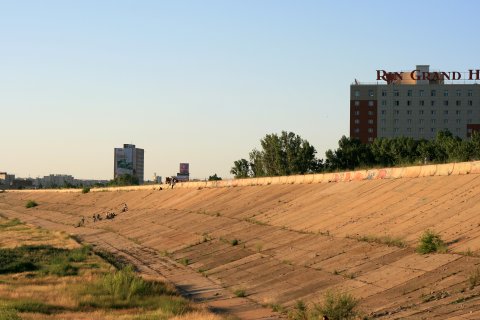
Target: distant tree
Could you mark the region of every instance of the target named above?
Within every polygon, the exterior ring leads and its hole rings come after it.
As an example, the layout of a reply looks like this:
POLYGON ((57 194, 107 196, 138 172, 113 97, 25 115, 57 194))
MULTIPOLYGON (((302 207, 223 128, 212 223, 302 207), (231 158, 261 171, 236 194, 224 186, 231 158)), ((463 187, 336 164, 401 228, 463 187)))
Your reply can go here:
POLYGON ((124 174, 116 177, 109 182, 108 185, 113 186, 124 186, 135 185, 139 185, 139 179, 136 177, 132 175, 128 174, 124 174))
POLYGON ((371 165, 373 162, 373 157, 369 146, 360 142, 360 140, 352 138, 348 138, 343 135, 339 142, 339 147, 335 150, 330 149, 326 151, 326 158, 325 165, 328 170, 353 170, 360 165, 365 166, 371 165))
POLYGON ((216 172, 214 175, 210 176, 209 175, 208 181, 217 181, 222 180, 222 178, 217 176, 216 172))
POLYGON ((250 164, 247 160, 242 158, 242 159, 235 161, 234 162, 234 166, 231 168, 230 173, 232 173, 235 177, 236 178, 245 178, 250 176, 250 164))
POLYGON ((254 149, 249 153, 250 161, 243 159, 234 162, 234 166, 231 171, 237 178, 240 177, 253 176, 257 177, 266 176, 273 176, 297 174, 303 174, 317 172, 322 169, 324 162, 315 158, 316 150, 310 143, 294 133, 284 131, 279 135, 275 134, 268 134, 260 141, 261 145, 261 150, 254 149))

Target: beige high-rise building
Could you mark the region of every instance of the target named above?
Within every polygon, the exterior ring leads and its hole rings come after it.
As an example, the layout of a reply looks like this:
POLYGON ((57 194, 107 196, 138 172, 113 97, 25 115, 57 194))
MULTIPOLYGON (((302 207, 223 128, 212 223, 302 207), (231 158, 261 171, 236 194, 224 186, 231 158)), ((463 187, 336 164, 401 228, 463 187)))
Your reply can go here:
MULTIPOLYGON (((469 137, 473 131, 480 131, 480 85, 468 80, 446 83, 448 77, 453 78, 458 75, 442 72, 429 72, 429 65, 421 65, 411 72, 405 72, 390 74, 384 77, 387 84, 368 84, 356 83, 351 85, 350 92, 350 137, 359 139, 364 143, 369 143, 378 137, 385 137, 389 138, 402 136, 411 137, 415 139, 433 139, 439 131, 447 129, 454 135, 463 138, 469 137)), ((470 71, 470 76, 478 81, 478 70, 470 71)))

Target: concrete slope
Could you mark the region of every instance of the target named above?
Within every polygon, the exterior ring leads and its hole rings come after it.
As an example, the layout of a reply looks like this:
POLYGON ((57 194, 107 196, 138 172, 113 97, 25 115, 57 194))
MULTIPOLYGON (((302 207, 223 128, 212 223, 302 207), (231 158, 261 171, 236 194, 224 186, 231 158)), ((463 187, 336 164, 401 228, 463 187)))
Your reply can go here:
MULTIPOLYGON (((165 278, 185 284, 195 275, 206 276, 209 281, 231 292, 240 289, 245 290, 249 301, 261 304, 278 303, 291 306, 298 299, 319 303, 327 290, 348 291, 361 300, 361 309, 376 318, 407 319, 433 318, 470 319, 480 318, 480 286, 470 289, 469 277, 480 264, 480 202, 480 174, 454 175, 310 184, 276 184, 256 186, 216 188, 181 188, 177 189, 97 192, 87 194, 56 192, 28 192, 0 194, 0 213, 7 216, 17 216, 35 223, 50 224, 73 233, 82 233, 91 242, 120 247, 128 242, 135 250, 123 248, 124 253, 147 250, 151 255, 136 254, 139 259, 145 259, 165 278), (435 229, 449 245, 449 253, 420 255, 414 252, 419 237, 427 229, 435 229), (93 223, 90 219, 83 228, 73 228, 80 216, 119 210, 126 201, 130 210, 113 219, 93 223), (404 239, 406 247, 363 241, 365 235, 374 238, 388 236, 404 239), (26 199, 33 199, 41 205, 31 210, 24 207, 26 199), (171 274, 178 267, 183 271, 171 274)), ((256 313, 243 313, 243 318, 254 318, 256 313)), ((265 313, 261 317, 276 317, 265 313)))

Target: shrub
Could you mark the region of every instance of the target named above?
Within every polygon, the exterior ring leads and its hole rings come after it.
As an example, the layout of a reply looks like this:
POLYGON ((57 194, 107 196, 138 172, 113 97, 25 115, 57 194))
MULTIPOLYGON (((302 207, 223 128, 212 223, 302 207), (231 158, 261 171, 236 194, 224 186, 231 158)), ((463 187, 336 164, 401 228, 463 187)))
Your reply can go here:
POLYGON ((38 204, 33 200, 28 200, 25 206, 27 207, 25 208, 30 208, 38 206, 38 204))
POLYGON ((0 320, 21 320, 20 316, 18 315, 16 310, 12 308, 6 306, 0 305, 0 320))
POLYGON ((80 248, 74 249, 69 252, 68 257, 68 261, 73 262, 82 262, 86 260, 88 255, 90 254, 91 248, 90 246, 83 246, 80 248))
POLYGON ((480 284, 480 267, 477 267, 470 275, 469 277, 470 289, 472 289, 476 286, 480 284))
POLYGON ((318 317, 325 315, 331 320, 346 320, 353 319, 358 316, 358 312, 355 310, 358 304, 358 300, 355 299, 351 294, 345 293, 337 293, 330 291, 325 294, 323 303, 319 305, 314 305, 313 314, 318 317))
POLYGON ((243 289, 238 289, 234 291, 235 296, 238 297, 246 297, 246 291, 243 289))
POLYGON ((139 277, 135 275, 134 270, 132 266, 128 266, 121 270, 116 271, 113 273, 105 275, 103 279, 102 286, 105 291, 114 299, 125 300, 129 301, 132 297, 146 293, 147 286, 145 281, 139 277))
POLYGON ((289 312, 288 317, 293 320, 308 320, 309 316, 308 309, 306 305, 302 300, 297 300, 292 310, 289 312))
POLYGON ((434 252, 445 253, 447 250, 446 246, 444 242, 441 238, 439 234, 431 230, 426 230, 422 235, 420 239, 419 246, 418 244, 417 251, 418 253, 425 254, 434 252))
POLYGON ((85 194, 90 192, 90 188, 88 187, 83 187, 82 189, 82 193, 85 194))
POLYGON ((182 258, 179 262, 185 266, 188 266, 190 264, 190 260, 187 258, 182 258))
POLYGON ((234 239, 231 241, 231 245, 234 246, 238 245, 239 244, 239 240, 238 239, 234 239))

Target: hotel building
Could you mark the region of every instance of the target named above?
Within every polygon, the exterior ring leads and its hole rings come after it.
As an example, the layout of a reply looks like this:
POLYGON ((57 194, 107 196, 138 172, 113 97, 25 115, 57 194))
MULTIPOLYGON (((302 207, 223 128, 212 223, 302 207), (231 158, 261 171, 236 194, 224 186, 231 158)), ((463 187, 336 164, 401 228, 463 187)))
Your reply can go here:
POLYGON ((473 131, 480 131, 480 86, 472 80, 472 74, 476 81, 479 77, 479 70, 470 71, 470 79, 456 81, 461 74, 456 71, 457 79, 451 73, 439 72, 429 72, 429 65, 419 65, 414 71, 397 73, 381 73, 377 70, 377 80, 385 80, 386 83, 365 84, 356 82, 350 86, 350 137, 358 139, 364 143, 371 143, 376 138, 383 137, 390 138, 404 136, 416 139, 434 139, 438 131, 447 129, 454 135, 463 138, 469 137, 473 131))

